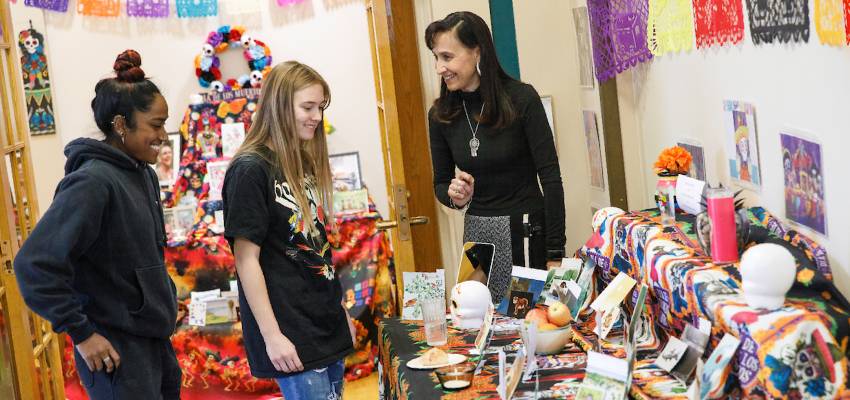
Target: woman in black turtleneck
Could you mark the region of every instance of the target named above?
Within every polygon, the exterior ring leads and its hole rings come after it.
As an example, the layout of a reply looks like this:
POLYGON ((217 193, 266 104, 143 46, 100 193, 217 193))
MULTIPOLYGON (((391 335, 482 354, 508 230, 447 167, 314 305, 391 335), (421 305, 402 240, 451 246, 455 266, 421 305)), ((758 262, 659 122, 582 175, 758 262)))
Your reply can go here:
POLYGON ((557 266, 564 255, 565 237, 564 193, 554 141, 540 98, 533 87, 509 77, 499 64, 488 27, 480 17, 470 12, 457 12, 430 24, 425 33, 426 42, 435 56, 437 73, 442 78, 440 96, 429 111, 430 141, 436 197, 446 206, 466 211, 464 223, 464 241, 495 243, 496 249, 489 285, 495 303, 505 294, 510 278, 512 264, 543 268, 557 266))

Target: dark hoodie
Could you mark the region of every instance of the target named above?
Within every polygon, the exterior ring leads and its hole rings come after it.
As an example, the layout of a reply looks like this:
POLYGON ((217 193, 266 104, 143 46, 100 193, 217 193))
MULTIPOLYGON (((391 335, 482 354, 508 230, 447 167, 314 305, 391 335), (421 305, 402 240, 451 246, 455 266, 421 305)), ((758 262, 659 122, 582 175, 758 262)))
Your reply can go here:
POLYGON ((66 146, 65 176, 57 187, 54 200, 16 256, 14 267, 19 287, 26 303, 32 310, 51 322, 56 332, 67 332, 75 343, 80 343, 102 327, 151 338, 168 338, 174 331, 177 311, 174 285, 164 266, 163 248, 165 241, 163 217, 159 199, 158 181, 153 169, 109 145, 93 139, 81 138, 73 141, 66 146))

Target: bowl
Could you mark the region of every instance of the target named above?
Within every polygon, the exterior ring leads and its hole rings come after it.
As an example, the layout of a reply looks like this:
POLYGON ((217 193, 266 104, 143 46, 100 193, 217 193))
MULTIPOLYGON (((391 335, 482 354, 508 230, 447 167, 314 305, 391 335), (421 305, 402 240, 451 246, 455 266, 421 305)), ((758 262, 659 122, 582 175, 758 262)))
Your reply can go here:
POLYGON ((556 329, 542 331, 538 330, 535 337, 536 345, 535 353, 539 355, 548 355, 560 353, 571 337, 570 323, 564 326, 556 329))
POLYGON ((437 377, 444 389, 453 390, 458 390, 467 388, 471 386, 475 371, 476 365, 470 362, 465 362, 463 363, 457 364, 440 368, 435 371, 437 377))

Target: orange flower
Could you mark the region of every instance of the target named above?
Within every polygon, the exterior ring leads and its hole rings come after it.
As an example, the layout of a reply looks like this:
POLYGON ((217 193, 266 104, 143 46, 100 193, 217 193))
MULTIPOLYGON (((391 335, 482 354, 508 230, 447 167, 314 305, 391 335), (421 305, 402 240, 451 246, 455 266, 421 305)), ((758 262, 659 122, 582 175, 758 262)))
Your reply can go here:
POLYGON ((685 149, 678 146, 674 146, 663 150, 654 164, 655 173, 660 175, 665 174, 670 175, 687 174, 690 168, 692 160, 691 154, 685 149))

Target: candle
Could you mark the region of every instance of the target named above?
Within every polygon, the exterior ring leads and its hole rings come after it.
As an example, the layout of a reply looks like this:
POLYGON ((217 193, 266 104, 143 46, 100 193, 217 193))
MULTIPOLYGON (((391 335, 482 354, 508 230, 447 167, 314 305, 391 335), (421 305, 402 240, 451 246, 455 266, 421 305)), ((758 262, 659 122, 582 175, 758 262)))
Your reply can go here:
POLYGON ((719 189, 712 189, 707 194, 707 209, 709 217, 711 221, 711 257, 715 263, 727 263, 737 261, 738 257, 736 225, 733 194, 729 191, 723 188, 719 189))
POLYGON ((464 380, 451 380, 443 383, 443 387, 447 389, 459 389, 464 388, 470 386, 471 382, 464 380))

